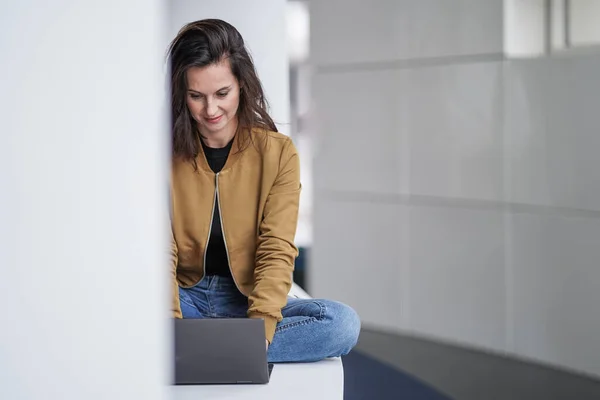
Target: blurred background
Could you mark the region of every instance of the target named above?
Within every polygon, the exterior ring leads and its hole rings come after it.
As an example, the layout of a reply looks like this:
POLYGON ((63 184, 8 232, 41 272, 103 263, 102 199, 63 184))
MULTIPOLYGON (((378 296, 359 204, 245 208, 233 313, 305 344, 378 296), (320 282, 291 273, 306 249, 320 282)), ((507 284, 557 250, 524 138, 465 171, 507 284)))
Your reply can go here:
POLYGON ((251 51, 280 131, 292 137, 301 155, 303 189, 297 240, 300 252, 293 279, 312 296, 345 301, 359 312, 364 328, 356 353, 345 361, 347 398, 566 399, 600 399, 600 66, 600 0, 173 0, 82 2, 29 0, 0 5, 0 74, 0 317, 0 399, 55 398, 47 385, 62 379, 73 382, 72 394, 89 398, 164 398, 170 335, 160 311, 167 302, 164 239, 168 158, 167 94, 165 54, 169 42, 186 22, 209 17, 224 19, 238 28, 251 51), (92 360, 95 374, 117 384, 104 386, 79 370, 77 361, 92 360), (123 381, 122 374, 137 369, 134 380, 123 381))

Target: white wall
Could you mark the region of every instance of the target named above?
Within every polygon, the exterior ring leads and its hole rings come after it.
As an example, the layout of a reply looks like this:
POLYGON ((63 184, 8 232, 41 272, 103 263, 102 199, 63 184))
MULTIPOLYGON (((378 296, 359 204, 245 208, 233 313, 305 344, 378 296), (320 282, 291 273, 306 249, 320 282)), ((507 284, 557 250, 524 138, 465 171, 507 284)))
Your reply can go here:
POLYGON ((403 331, 482 348, 504 351, 600 375, 600 344, 599 291, 592 289, 600 278, 598 240, 600 232, 600 183, 598 157, 600 120, 594 106, 598 102, 600 58, 596 56, 524 61, 504 61, 503 4, 497 0, 423 1, 379 0, 369 4, 359 1, 325 0, 311 3, 311 48, 315 75, 313 87, 317 113, 318 139, 314 167, 315 191, 314 246, 309 289, 313 297, 332 297, 355 306, 367 326, 403 331))
POLYGON ((0 71, 0 399, 38 400, 164 399, 170 376, 170 352, 168 324, 168 278, 166 245, 167 214, 166 193, 167 152, 161 74, 164 11, 162 1, 105 1, 92 4, 76 1, 47 2, 46 1, 9 2, 0 6, 0 52, 3 56, 0 71))
POLYGON ((560 58, 509 62, 506 67, 505 86, 505 190, 507 201, 514 205, 506 220, 509 258, 506 267, 512 284, 509 293, 513 299, 510 351, 593 373, 600 374, 600 295, 598 290, 600 250, 600 172, 597 151, 600 147, 600 117, 595 106, 600 97, 600 81, 597 76, 600 65, 600 54, 589 56, 565 56, 560 58))
POLYGON ((230 23, 240 31, 251 53, 268 100, 271 107, 271 115, 282 133, 289 134, 290 125, 289 70, 286 43, 286 0, 255 0, 251 1, 237 0, 202 1, 198 0, 171 0, 169 4, 170 21, 169 26, 169 39, 173 38, 184 24, 197 20, 207 18, 215 18, 222 19, 230 23))
POLYGON ((570 0, 571 7, 570 20, 570 24, 572 28, 571 33, 571 39, 572 45, 578 46, 592 45, 596 45, 600 44, 600 3, 596 0, 570 0))
MULTIPOLYGON (((525 57, 538 56, 544 54, 546 50, 546 0, 504 0, 504 50, 508 57, 525 57)), ((564 32, 558 28, 564 27, 564 14, 559 17, 558 12, 552 13, 552 20, 551 25, 553 30, 551 34, 554 42, 558 42, 557 35, 563 40, 564 32), (556 31, 560 32, 559 36, 556 31)), ((552 0, 552 7, 555 11, 563 11, 558 7, 563 8, 564 0, 552 0)))

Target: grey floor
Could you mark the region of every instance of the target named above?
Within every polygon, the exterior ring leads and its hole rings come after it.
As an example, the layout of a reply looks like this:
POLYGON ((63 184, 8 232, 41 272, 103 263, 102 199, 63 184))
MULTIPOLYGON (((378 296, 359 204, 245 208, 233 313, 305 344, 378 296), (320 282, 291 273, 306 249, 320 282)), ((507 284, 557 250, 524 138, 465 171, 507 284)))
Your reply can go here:
POLYGON ((540 399, 551 400, 555 399, 576 400, 600 399, 600 381, 535 364, 526 363, 518 360, 416 338, 364 329, 356 349, 361 351, 382 362, 405 372, 434 387, 439 391, 456 400, 503 400, 540 399))

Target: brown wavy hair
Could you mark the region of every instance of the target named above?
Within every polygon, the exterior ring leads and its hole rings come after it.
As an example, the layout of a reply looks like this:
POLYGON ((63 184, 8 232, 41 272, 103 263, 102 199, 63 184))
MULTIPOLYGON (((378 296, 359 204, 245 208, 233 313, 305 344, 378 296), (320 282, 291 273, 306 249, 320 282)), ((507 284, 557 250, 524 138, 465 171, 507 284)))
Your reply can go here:
POLYGON ((240 33, 230 24, 220 19, 204 19, 184 25, 169 46, 168 53, 171 77, 171 98, 172 148, 173 156, 191 162, 197 168, 196 159, 201 147, 198 128, 188 109, 186 102, 187 87, 187 71, 193 67, 203 67, 215 64, 228 59, 233 74, 239 83, 240 91, 239 107, 237 112, 238 126, 236 137, 240 151, 244 150, 252 139, 251 135, 239 135, 239 131, 259 128, 270 131, 278 131, 268 112, 269 106, 251 56, 240 33))

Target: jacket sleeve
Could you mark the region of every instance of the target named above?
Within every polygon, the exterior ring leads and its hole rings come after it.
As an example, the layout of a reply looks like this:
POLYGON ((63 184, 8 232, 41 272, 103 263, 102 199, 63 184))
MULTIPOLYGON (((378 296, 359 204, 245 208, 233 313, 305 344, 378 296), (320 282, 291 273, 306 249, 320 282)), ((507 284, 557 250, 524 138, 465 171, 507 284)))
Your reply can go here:
POLYGON ((256 255, 254 275, 254 287, 249 297, 248 318, 263 318, 265 322, 266 337, 270 344, 273 338, 277 322, 282 320, 281 310, 287 303, 287 296, 291 288, 294 261, 298 254, 298 250, 294 243, 297 226, 301 186, 299 157, 293 142, 289 140, 282 153, 278 174, 267 198, 260 227, 256 255))
POLYGON ((169 229, 170 233, 170 259, 169 257, 171 272, 171 280, 172 302, 171 308, 172 312, 174 318, 182 318, 182 314, 180 306, 179 295, 179 288, 176 277, 176 271, 178 259, 178 251, 176 243, 174 237, 172 229, 169 229))

